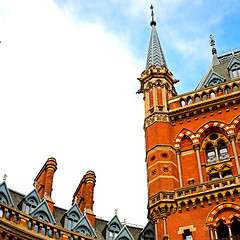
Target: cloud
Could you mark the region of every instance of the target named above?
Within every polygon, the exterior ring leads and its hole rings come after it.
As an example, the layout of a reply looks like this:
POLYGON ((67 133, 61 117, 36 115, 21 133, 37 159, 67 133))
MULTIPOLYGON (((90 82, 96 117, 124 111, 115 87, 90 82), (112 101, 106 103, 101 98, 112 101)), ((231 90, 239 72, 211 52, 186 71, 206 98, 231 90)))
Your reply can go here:
POLYGON ((90 169, 95 170, 97 177, 94 212, 98 215, 110 220, 116 207, 119 209, 119 215, 122 220, 125 216, 128 221, 143 224, 146 220, 146 207, 147 203, 146 177, 144 157, 143 114, 143 100, 134 93, 139 87, 136 79, 142 71, 137 67, 142 65, 141 60, 135 59, 123 38, 108 32, 99 22, 91 24, 79 19, 73 22, 52 2, 48 0, 36 1, 24 0, 20 2, 16 0, 12 0, 5 2, 1 2, 1 24, 2 34, 0 54, 1 71, 0 108, 2 114, 0 143, 2 147, 0 158, 4 161, 0 174, 7 173, 9 177, 7 182, 9 187, 25 194, 31 191, 34 178, 48 157, 56 157, 58 164, 58 169, 55 175, 53 189, 53 199, 57 206, 69 208, 71 203, 73 193, 85 172, 90 169))

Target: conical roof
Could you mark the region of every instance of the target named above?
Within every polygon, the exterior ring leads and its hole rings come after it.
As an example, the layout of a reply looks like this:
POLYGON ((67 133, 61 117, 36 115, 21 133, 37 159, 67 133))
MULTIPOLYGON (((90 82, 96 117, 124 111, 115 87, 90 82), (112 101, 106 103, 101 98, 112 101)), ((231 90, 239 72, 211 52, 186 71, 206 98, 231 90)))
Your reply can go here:
POLYGON ((155 27, 156 23, 151 22, 151 25, 152 29, 150 41, 148 51, 146 66, 146 70, 148 70, 150 66, 154 65, 159 68, 159 67, 163 65, 166 67, 168 67, 167 66, 163 52, 157 32, 155 27))

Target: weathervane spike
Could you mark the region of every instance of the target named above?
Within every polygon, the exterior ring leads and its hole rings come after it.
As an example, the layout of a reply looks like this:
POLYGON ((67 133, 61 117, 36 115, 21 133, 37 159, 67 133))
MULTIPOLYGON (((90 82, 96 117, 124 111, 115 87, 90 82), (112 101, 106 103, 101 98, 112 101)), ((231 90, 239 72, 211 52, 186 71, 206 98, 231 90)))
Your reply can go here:
POLYGON ((210 46, 212 46, 212 53, 213 55, 217 54, 217 51, 215 47, 215 40, 214 39, 215 35, 214 37, 211 33, 210 35, 209 39, 210 37, 209 43, 210 41, 210 46))
POLYGON ((7 177, 8 177, 7 174, 4 174, 3 179, 3 181, 6 181, 7 177))
POLYGON ((154 20, 154 13, 153 8, 154 8, 152 4, 151 5, 150 7, 151 11, 152 21, 150 23, 151 26, 154 26, 152 25, 156 26, 156 22, 154 20))

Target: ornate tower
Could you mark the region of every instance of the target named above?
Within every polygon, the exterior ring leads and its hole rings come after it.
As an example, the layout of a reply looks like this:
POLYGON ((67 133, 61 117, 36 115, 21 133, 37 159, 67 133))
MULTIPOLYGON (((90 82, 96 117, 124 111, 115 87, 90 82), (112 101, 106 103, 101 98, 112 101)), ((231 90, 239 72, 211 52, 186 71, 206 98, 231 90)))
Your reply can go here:
POLYGON ((145 119, 144 124, 146 147, 146 156, 148 191, 148 217, 155 229, 155 238, 176 240, 191 239, 197 240, 208 239, 212 240, 235 239, 240 239, 240 166, 239 162, 240 156, 240 116, 239 112, 240 98, 240 51, 235 51, 218 56, 213 36, 210 36, 213 58, 210 66, 194 91, 180 95, 176 93, 174 86, 178 81, 174 79, 167 66, 158 36, 155 28, 156 24, 153 13, 153 8, 151 5, 152 15, 151 26, 152 30, 148 52, 146 68, 139 79, 141 86, 137 93, 142 93, 145 104, 145 119))
MULTIPOLYGON (((144 124, 146 145, 146 158, 148 182, 148 196, 150 201, 152 196, 160 191, 163 194, 178 187, 179 187, 178 171, 177 166, 176 153, 174 150, 172 142, 173 142, 172 125, 170 121, 169 112, 168 99, 177 95, 174 85, 178 80, 173 79, 173 75, 168 69, 156 29, 156 23, 154 20, 153 6, 151 6, 152 14, 152 21, 149 23, 152 29, 147 57, 146 70, 142 72, 141 77, 137 79, 141 82, 141 87, 137 93, 143 93, 145 105, 145 120, 144 124)), ((165 221, 165 201, 163 205, 160 204, 158 214, 162 217, 157 219, 154 215, 152 219, 154 222, 155 228, 164 233, 163 225, 160 223, 161 219, 165 221)), ((152 210, 150 206, 148 214, 152 215, 152 210)), ((155 232, 159 232, 156 229, 155 232)))

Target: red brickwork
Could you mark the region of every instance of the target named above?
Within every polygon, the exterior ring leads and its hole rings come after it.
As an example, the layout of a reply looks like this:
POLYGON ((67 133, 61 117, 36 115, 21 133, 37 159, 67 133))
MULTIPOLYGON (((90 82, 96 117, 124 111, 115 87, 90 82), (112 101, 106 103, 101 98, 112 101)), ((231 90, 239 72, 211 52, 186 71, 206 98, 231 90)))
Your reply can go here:
POLYGON ((96 177, 94 172, 92 171, 88 171, 83 177, 76 190, 73 196, 73 204, 76 200, 79 207, 82 212, 86 211, 86 216, 87 214, 88 219, 94 229, 95 226, 95 216, 93 212, 93 207, 94 199, 93 201, 94 193, 94 188, 96 180, 96 177))
POLYGON ((54 203, 51 198, 52 189, 54 173, 57 169, 57 164, 56 159, 52 158, 49 158, 44 165, 34 180, 36 187, 37 190, 41 199, 43 199, 45 195, 46 199, 46 200, 51 211, 52 213, 53 211, 54 203))

